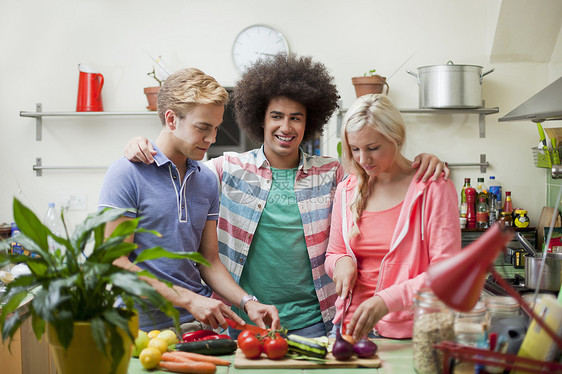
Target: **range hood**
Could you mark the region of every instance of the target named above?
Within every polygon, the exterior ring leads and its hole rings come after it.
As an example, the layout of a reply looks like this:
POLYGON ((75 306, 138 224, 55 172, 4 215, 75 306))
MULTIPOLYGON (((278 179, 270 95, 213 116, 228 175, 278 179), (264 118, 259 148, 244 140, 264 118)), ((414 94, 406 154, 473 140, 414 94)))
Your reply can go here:
POLYGON ((499 122, 509 121, 530 120, 534 122, 542 122, 550 120, 562 120, 562 76, 535 95, 504 116, 498 119, 499 122))

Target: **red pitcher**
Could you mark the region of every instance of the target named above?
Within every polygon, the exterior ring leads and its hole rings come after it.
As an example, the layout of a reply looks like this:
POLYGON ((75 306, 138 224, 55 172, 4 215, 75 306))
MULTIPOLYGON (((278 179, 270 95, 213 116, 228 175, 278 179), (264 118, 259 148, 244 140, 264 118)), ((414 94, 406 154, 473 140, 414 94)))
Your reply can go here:
POLYGON ((76 112, 103 111, 101 92, 104 82, 103 76, 99 73, 95 72, 90 68, 83 64, 78 64, 79 72, 79 80, 76 112))

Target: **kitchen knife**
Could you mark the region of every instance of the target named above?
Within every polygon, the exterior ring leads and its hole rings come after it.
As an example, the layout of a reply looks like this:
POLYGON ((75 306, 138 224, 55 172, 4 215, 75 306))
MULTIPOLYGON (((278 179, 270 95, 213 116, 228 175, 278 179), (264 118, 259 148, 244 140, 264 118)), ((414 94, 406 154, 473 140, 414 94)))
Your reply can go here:
POLYGON ((345 322, 345 317, 349 306, 350 306, 352 298, 352 291, 349 291, 349 292, 344 300, 343 306, 343 310, 340 327, 340 335, 348 333, 343 329, 345 322))

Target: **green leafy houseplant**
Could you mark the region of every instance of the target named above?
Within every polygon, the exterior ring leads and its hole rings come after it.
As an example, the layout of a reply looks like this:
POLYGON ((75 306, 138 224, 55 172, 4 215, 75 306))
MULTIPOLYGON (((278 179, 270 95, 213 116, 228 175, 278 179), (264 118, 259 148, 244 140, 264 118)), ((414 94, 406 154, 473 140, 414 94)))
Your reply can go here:
MULTIPOLYGON (((3 341, 12 338, 25 319, 32 317, 32 327, 38 340, 42 337, 47 323, 54 327, 61 345, 67 349, 73 337, 73 323, 79 321, 90 322, 92 335, 99 350, 106 355, 106 346, 110 345, 111 373, 115 371, 119 362, 124 355, 123 340, 117 332, 118 328, 126 331, 133 341, 133 332, 129 330, 128 321, 135 313, 135 305, 146 305, 147 300, 172 318, 179 331, 178 311, 148 283, 138 277, 142 276, 155 277, 147 271, 132 272, 112 264, 115 259, 129 255, 138 246, 124 240, 132 234, 144 232, 160 235, 155 231, 138 228, 139 218, 121 222, 108 238, 103 237, 106 223, 115 220, 124 213, 125 209, 111 209, 89 215, 69 236, 65 223, 66 237, 56 236, 39 220, 35 214, 14 197, 13 206, 14 219, 21 233, 13 238, 37 257, 31 257, 8 253, 9 246, 7 242, 0 242, 0 268, 9 264, 26 263, 31 273, 17 278, 7 285, 6 292, 0 300, 3 304, 0 320, 3 341), (18 306, 31 294, 33 298, 29 305, 29 314, 20 315, 18 306), (48 237, 52 238, 63 250, 48 251, 48 237), (119 298, 123 300, 124 308, 114 308, 119 298)), ((163 257, 177 259, 189 259, 206 265, 210 264, 198 253, 169 252, 159 246, 141 251, 135 263, 163 257)))

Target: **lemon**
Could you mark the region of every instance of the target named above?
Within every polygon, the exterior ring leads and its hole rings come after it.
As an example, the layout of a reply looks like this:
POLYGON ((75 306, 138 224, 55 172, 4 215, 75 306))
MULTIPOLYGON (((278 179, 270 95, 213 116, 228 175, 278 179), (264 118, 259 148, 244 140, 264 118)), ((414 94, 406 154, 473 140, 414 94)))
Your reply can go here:
POLYGON ((150 347, 146 347, 148 348, 143 349, 140 354, 139 359, 143 367, 147 369, 151 369, 157 366, 161 360, 161 353, 158 349, 150 347))
POLYGON ((155 338, 160 332, 160 330, 151 330, 148 334, 148 338, 151 339, 155 338))
POLYGON ((149 340, 148 335, 145 331, 139 330, 138 333, 136 340, 135 338, 133 353, 133 357, 137 357, 139 356, 141 351, 148 346, 148 344, 149 340))
POLYGON ((153 338, 148 342, 148 346, 147 347, 151 348, 155 348, 159 350, 162 354, 163 353, 167 352, 167 349, 168 345, 166 341, 162 339, 158 338, 153 338))
POLYGON ((165 341, 166 341, 167 345, 173 345, 178 343, 179 341, 175 333, 171 330, 164 330, 157 335, 157 338, 159 338, 165 341))

